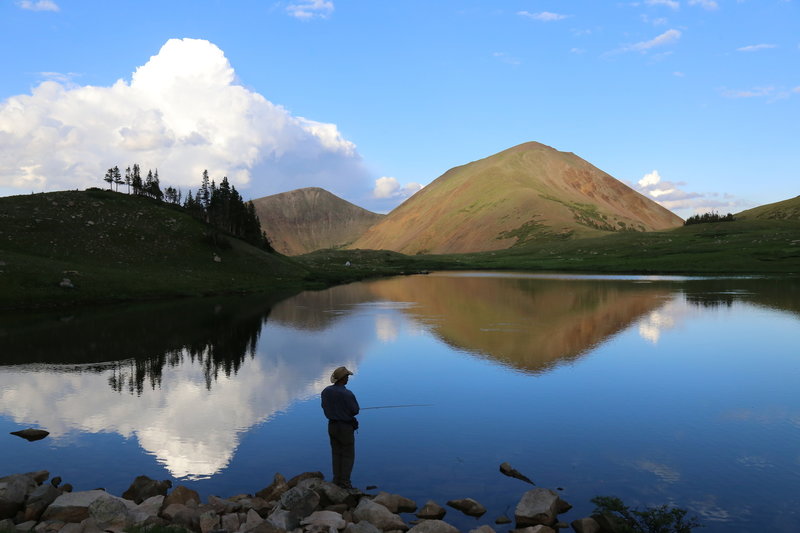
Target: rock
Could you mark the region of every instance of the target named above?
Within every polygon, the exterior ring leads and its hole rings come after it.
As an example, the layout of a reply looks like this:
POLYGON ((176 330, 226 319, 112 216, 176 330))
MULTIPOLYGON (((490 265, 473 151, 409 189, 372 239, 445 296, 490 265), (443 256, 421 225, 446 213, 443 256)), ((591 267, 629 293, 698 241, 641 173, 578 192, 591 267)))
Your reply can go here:
POLYGON ((42 521, 53 520, 59 520, 65 522, 80 522, 90 517, 89 506, 95 501, 102 498, 111 498, 113 497, 103 490, 92 490, 90 491, 68 492, 63 493, 54 500, 47 508, 44 512, 41 518, 42 521))
POLYGON ((21 533, 28 532, 33 530, 37 523, 36 521, 27 521, 16 525, 12 529, 21 533))
POLYGON ((463 498, 465 499, 453 500, 449 500, 446 504, 470 516, 479 517, 486 513, 486 508, 472 498, 463 498))
POLYGON ((239 527, 244 531, 246 531, 254 528, 263 522, 264 520, 255 510, 251 509, 246 513, 246 520, 243 526, 239 527))
POLYGON ((62 482, 62 478, 59 476, 55 476, 55 477, 51 479, 51 485, 57 488, 58 488, 61 482, 62 482))
POLYGON ((382 491, 373 499, 374 502, 385 506, 390 511, 393 513, 408 512, 413 512, 417 510, 417 506, 414 501, 399 495, 387 493, 382 491))
POLYGON ((495 520, 495 524, 502 525, 511 523, 511 519, 509 518, 505 515, 501 515, 495 520))
POLYGON ((445 509, 432 500, 428 500, 421 510, 415 514, 419 519, 440 519, 444 517, 446 513, 445 509))
POLYGON ((599 533, 601 530, 600 526, 594 518, 588 517, 575 520, 571 523, 572 529, 577 533, 599 533))
POLYGON ((545 525, 549 526, 556 523, 557 515, 570 509, 571 505, 561 500, 557 493, 550 489, 537 488, 526 492, 522 497, 515 510, 516 528, 523 528, 528 526, 545 525))
POLYGON ((245 508, 249 509, 253 508, 252 500, 248 499, 243 499, 236 503, 213 495, 210 495, 207 500, 209 505, 220 515, 236 512, 240 509, 245 508))
POLYGON ((278 500, 282 494, 290 489, 285 479, 280 473, 276 473, 272 483, 268 486, 258 491, 255 495, 268 501, 278 500))
POLYGON ((367 498, 362 498, 353 513, 356 522, 366 521, 372 524, 379 529, 384 531, 393 530, 400 530, 404 531, 408 530, 408 526, 405 524, 400 516, 390 512, 387 508, 380 504, 374 502, 367 498))
POLYGON ((213 260, 213 261, 218 263, 222 262, 222 261, 221 257, 215 254, 214 253, 213 260))
POLYGON ((409 530, 409 533, 459 533, 459 530, 453 526, 441 520, 424 520, 409 530))
POLYGON ((483 525, 479 527, 471 530, 470 531, 469 533, 496 533, 494 529, 491 527, 487 525, 483 525))
POLYGON ((515 533, 557 533, 556 530, 548 526, 539 524, 541 525, 531 526, 515 530, 515 533))
POLYGON ((0 531, 10 531, 14 530, 15 526, 14 521, 9 518, 5 518, 7 519, 0 520, 0 531))
POLYGON ((37 485, 33 478, 23 474, 16 474, 0 478, 0 519, 14 518, 17 512, 23 508, 23 504, 28 494, 35 489, 37 485))
POLYGON ((345 528, 346 523, 341 514, 330 511, 316 511, 301 521, 301 525, 307 526, 308 525, 320 525, 337 530, 345 528))
POLYGON ((39 533, 57 533, 65 525, 64 522, 59 521, 55 520, 50 520, 48 521, 43 521, 37 524, 33 529, 34 532, 39 533))
POLYGON ((80 523, 66 523, 58 533, 83 533, 85 527, 80 523))
POLYGON ((59 286, 63 288, 67 288, 71 289, 74 288, 74 285, 69 278, 63 278, 59 284, 59 286))
POLYGON ((59 490, 60 490, 62 494, 66 492, 72 492, 73 490, 73 486, 69 483, 67 483, 60 487, 59 486, 59 490))
POLYGON ((608 512, 596 515, 590 517, 595 520, 599 526, 601 531, 611 533, 624 533, 630 529, 624 521, 623 519, 618 516, 608 512))
POLYGON ((264 521, 252 529, 246 530, 245 533, 286 533, 286 531, 273 525, 266 521, 264 521))
POLYGON ((223 529, 229 533, 233 533, 237 531, 240 527, 240 522, 237 514, 234 513, 222 515, 220 523, 221 529, 223 529))
POLYGON ((535 483, 515 469, 507 462, 505 462, 500 465, 500 472, 507 476, 521 480, 531 484, 535 486, 535 483))
POLYGON ((165 508, 170 505, 175 504, 180 504, 187 505, 190 501, 194 501, 196 504, 200 504, 200 497, 197 492, 184 486, 179 485, 169 494, 165 498, 163 505, 165 508))
POLYGON ((364 521, 357 523, 348 523, 343 532, 344 533, 382 533, 379 529, 372 524, 366 521, 364 521))
POLYGON ((47 470, 39 470, 41 471, 30 472, 23 474, 32 479, 38 486, 48 479, 50 474, 47 470))
MULTIPOLYGON (((27 429, 11 432, 12 435, 18 436, 29 441, 37 441, 43 439, 49 435, 49 432, 44 430, 31 428, 27 428, 27 429)), ((65 287, 64 283, 65 281, 69 283, 68 288, 74 288, 69 280, 65 278, 61 283, 60 286, 65 287)))
POLYGON ((342 488, 334 484, 315 477, 311 477, 300 481, 296 486, 310 489, 316 492, 320 495, 320 505, 324 507, 332 505, 348 503, 351 507, 357 505, 358 499, 358 495, 342 488))
POLYGON ((218 529, 220 525, 220 516, 214 511, 212 510, 201 513, 199 517, 199 526, 201 533, 209 533, 218 529))
POLYGON ((302 487, 294 487, 283 494, 280 499, 280 507, 291 512, 298 521, 310 515, 316 508, 319 504, 320 500, 320 496, 314 491, 310 489, 302 487))
POLYGON ((133 523, 132 519, 129 515, 129 508, 126 504, 127 500, 107 494, 103 497, 96 498, 88 507, 89 517, 95 520, 100 528, 104 530, 122 531, 133 523))
POLYGON ((78 525, 82 527, 82 533, 104 533, 102 529, 100 529, 95 520, 91 518, 87 518, 87 519, 83 521, 78 525))
POLYGON ((29 495, 25 503, 24 518, 25 521, 33 520, 38 521, 41 517, 47 507, 61 494, 59 490, 50 484, 43 484, 35 488, 29 495))
POLYGON ((324 479, 324 475, 318 471, 313 472, 308 472, 300 474, 290 479, 288 482, 289 487, 293 488, 302 481, 306 479, 318 478, 319 479, 324 479))
POLYGON ((145 475, 141 475, 136 477, 127 490, 122 495, 123 498, 133 501, 138 504, 151 497, 161 495, 166 496, 168 489, 172 487, 172 482, 168 480, 158 481, 152 479, 145 475))
POLYGON ((149 516, 158 516, 160 509, 162 508, 165 496, 161 495, 157 495, 149 498, 140 503, 136 508, 137 511, 148 515, 149 516))
POLYGON ((288 531, 293 530, 299 526, 299 519, 290 512, 290 511, 282 509, 276 509, 267 517, 266 521, 278 528, 288 531))
POLYGON ((175 503, 169 505, 161 512, 161 516, 165 518, 174 525, 182 526, 195 531, 199 530, 199 522, 200 512, 195 508, 191 508, 183 504, 175 503))

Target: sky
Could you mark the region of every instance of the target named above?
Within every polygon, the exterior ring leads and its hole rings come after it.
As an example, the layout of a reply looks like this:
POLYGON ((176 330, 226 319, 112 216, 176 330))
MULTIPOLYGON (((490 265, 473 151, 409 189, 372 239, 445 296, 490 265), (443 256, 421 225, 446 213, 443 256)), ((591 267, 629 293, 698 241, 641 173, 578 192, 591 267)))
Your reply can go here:
POLYGON ((247 200, 303 187, 319 186, 366 209, 386 213, 449 169, 533 140, 579 156, 684 217, 712 210, 726 214, 800 195, 800 0, 651 0, 629 1, 572 0, 416 0, 154 1, 0 0, 0 196, 101 186, 107 168, 137 163, 144 169, 158 169, 162 185, 197 190, 204 168, 218 183, 225 175, 247 200))

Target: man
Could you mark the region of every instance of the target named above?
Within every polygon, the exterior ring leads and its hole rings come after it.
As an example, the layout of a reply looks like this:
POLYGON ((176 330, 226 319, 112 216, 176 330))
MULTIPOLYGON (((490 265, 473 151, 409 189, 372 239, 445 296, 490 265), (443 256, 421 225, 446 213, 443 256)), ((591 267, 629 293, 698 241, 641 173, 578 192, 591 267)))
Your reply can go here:
POLYGON ((354 394, 345 387, 353 373, 343 366, 333 370, 330 380, 333 384, 325 388, 321 394, 321 402, 323 411, 328 420, 328 431, 332 453, 333 483, 343 488, 352 489, 350 478, 355 458, 355 448, 354 433, 358 426, 358 422, 355 417, 359 412, 359 406, 354 394))

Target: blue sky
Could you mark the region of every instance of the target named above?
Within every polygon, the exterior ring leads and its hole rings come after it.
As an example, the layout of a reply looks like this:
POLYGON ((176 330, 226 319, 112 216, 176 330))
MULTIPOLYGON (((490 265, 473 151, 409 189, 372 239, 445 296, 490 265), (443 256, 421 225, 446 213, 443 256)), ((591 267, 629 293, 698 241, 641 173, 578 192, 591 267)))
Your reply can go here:
POLYGON ((711 209, 728 212, 798 196, 800 187, 800 0, 482 1, 347 1, 343 0, 111 2, 56 0, 0 1, 0 195, 101 185, 106 168, 136 163, 158 169, 163 183, 195 190, 203 167, 218 179, 226 174, 246 198, 319 185, 363 207, 384 213, 453 166, 476 160, 523 142, 537 141, 578 155, 685 217, 711 209))

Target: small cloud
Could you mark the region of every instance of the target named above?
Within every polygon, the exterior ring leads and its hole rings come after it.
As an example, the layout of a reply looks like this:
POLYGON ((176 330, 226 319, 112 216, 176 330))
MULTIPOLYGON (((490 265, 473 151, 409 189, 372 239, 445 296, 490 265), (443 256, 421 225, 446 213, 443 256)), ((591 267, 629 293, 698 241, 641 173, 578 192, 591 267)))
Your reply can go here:
POLYGON ((763 50, 768 49, 772 49, 778 46, 774 44, 758 44, 756 45, 751 45, 738 48, 737 47, 737 51, 744 52, 751 52, 763 50))
POLYGON ((79 76, 81 74, 69 72, 71 73, 47 72, 40 72, 39 75, 46 80, 53 81, 65 84, 71 83, 74 78, 79 76))
POLYGON ((545 11, 537 13, 531 13, 527 11, 520 11, 516 14, 526 17, 539 21, 548 22, 562 20, 570 16, 569 15, 559 14, 545 11))
POLYGON ((522 61, 514 57, 508 55, 502 52, 496 52, 492 54, 497 60, 507 64, 514 65, 521 65, 522 61))
POLYGON ((684 73, 680 71, 677 71, 673 72, 673 75, 677 77, 685 77, 685 73, 684 73))
POLYGON ((668 7, 674 10, 678 10, 680 7, 680 3, 675 0, 646 0, 644 4, 653 6, 656 5, 663 5, 668 7))
POLYGON ((291 16, 299 19, 308 20, 314 18, 328 18, 334 10, 334 5, 332 1, 328 0, 301 0, 288 5, 286 9, 287 13, 291 16))
POLYGON ((764 87, 757 87, 746 90, 736 90, 724 89, 722 92, 723 96, 736 99, 741 98, 753 98, 770 96, 774 93, 775 89, 773 86, 768 86, 764 87))
POLYGON ((691 192, 684 190, 685 182, 664 181, 657 169, 644 175, 637 183, 632 185, 635 190, 670 210, 685 218, 694 214, 699 214, 711 211, 730 212, 739 211, 746 207, 744 202, 729 194, 724 194, 720 200, 720 195, 715 193, 703 193, 691 192))
POLYGON ((382 177, 375 180, 375 187, 372 194, 373 198, 380 199, 404 199, 409 197, 424 187, 420 183, 411 182, 403 186, 395 177, 382 177))
POLYGON ((27 0, 23 0, 16 3, 21 8, 26 10, 37 11, 49 11, 56 12, 60 11, 59 6, 54 2, 50 0, 39 0, 35 1, 27 0))
POLYGON ((586 50, 585 49, 577 48, 573 47, 575 48, 571 48, 570 52, 574 54, 582 54, 586 52, 586 50))
POLYGON ((648 41, 644 41, 630 45, 623 46, 615 52, 621 52, 636 51, 645 53, 651 49, 672 44, 678 41, 682 35, 681 31, 674 29, 670 29, 663 33, 648 41))
POLYGON ((718 9, 718 3, 713 0, 688 0, 688 4, 693 6, 696 5, 701 7, 709 11, 718 9))

